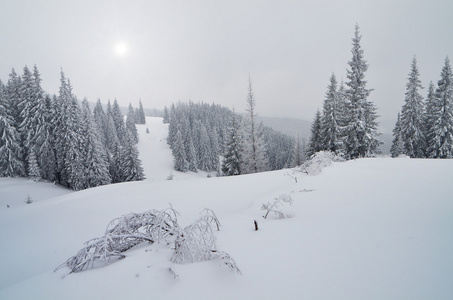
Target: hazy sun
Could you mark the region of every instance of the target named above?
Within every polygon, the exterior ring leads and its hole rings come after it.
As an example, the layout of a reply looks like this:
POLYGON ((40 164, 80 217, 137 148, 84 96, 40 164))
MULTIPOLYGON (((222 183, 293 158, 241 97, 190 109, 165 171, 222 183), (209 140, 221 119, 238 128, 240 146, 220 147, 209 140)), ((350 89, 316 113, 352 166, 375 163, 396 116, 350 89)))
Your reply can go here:
POLYGON ((128 51, 128 47, 126 43, 122 42, 118 42, 114 47, 114 51, 117 56, 123 56, 127 55, 128 51))

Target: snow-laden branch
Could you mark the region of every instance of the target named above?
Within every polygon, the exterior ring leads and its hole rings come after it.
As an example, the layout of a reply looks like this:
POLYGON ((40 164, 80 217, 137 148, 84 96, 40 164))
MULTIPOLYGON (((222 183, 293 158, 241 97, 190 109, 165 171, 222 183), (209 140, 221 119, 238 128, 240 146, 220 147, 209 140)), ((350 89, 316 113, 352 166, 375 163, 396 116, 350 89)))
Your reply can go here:
POLYGON ((70 269, 70 273, 83 271, 88 269, 106 265, 112 262, 126 257, 124 252, 143 242, 154 243, 164 243, 168 246, 174 244, 174 253, 170 261, 181 264, 198 262, 219 259, 222 265, 241 274, 240 270, 230 255, 217 249, 214 229, 220 230, 220 222, 212 210, 205 209, 202 216, 192 224, 182 229, 177 222, 178 212, 172 208, 162 211, 152 210, 141 213, 133 213, 114 219, 108 224, 104 236, 89 240, 83 248, 56 269, 57 270, 65 266, 70 269))

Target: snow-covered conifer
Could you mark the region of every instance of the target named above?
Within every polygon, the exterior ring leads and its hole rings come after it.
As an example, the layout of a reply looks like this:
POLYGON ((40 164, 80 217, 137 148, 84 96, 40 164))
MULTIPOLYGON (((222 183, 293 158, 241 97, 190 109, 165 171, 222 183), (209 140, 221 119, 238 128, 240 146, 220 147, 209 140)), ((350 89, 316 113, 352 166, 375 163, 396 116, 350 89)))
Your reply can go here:
MULTIPOLYGON (((22 122, 19 126, 19 130, 21 133, 26 158, 30 155, 33 147, 34 154, 33 155, 36 161, 38 170, 40 169, 41 156, 41 147, 46 137, 46 134, 50 125, 48 122, 48 115, 49 111, 47 106, 43 89, 41 87, 41 80, 39 72, 35 64, 33 74, 26 66, 24 69, 23 79, 21 83, 21 107, 23 107, 20 115, 22 122)), ((44 151, 48 151, 48 149, 44 149, 44 151)))
POLYGON ((88 101, 85 98, 82 103, 82 113, 81 117, 83 144, 82 150, 84 159, 83 163, 84 169, 84 173, 86 180, 85 184, 86 188, 99 186, 111 183, 111 178, 108 169, 107 153, 105 151, 101 143, 98 131, 92 114, 91 113, 88 101))
POLYGON ((239 129, 240 124, 237 120, 238 116, 234 113, 231 118, 231 123, 229 127, 229 133, 227 141, 225 146, 226 150, 222 163, 222 171, 224 175, 228 176, 241 174, 241 163, 242 165, 241 157, 242 151, 241 147, 242 143, 241 144, 240 127, 239 129))
POLYGON ((8 115, 13 118, 13 123, 10 125, 16 128, 22 123, 22 118, 20 117, 20 113, 23 108, 23 103, 21 100, 20 87, 21 89, 21 78, 17 74, 13 68, 9 76, 8 81, 5 90, 5 98, 7 105, 6 107, 8 115))
POLYGON ((41 175, 40 168, 39 168, 34 149, 34 147, 32 147, 29 152, 28 159, 27 158, 28 166, 28 175, 32 181, 38 181, 42 178, 41 175))
POLYGON ((429 155, 428 150, 429 144, 430 146, 433 142, 433 136, 431 136, 433 125, 434 127, 436 101, 435 94, 435 89, 434 85, 432 81, 430 81, 428 88, 427 98, 425 102, 425 112, 424 116, 425 130, 425 154, 427 158, 429 155))
POLYGON ((318 110, 312 123, 311 128, 311 134, 309 140, 307 152, 308 157, 309 157, 320 151, 325 150, 324 147, 321 134, 321 114, 319 110, 318 110))
MULTIPOLYGON (((138 143, 138 134, 137 129, 135 123, 135 117, 134 110, 131 104, 130 104, 128 109, 128 113, 126 119, 126 125, 125 125, 132 142, 135 144, 138 143)), ((138 124, 142 124, 144 123, 140 123, 138 124)))
POLYGON ((360 43, 361 37, 359 34, 359 25, 355 26, 355 34, 353 39, 352 58, 348 63, 350 67, 347 71, 347 88, 345 92, 346 108, 346 121, 343 133, 344 139, 345 157, 351 159, 373 155, 377 152, 380 142, 377 138, 378 134, 376 120, 378 116, 376 112, 376 108, 373 103, 367 100, 369 95, 372 90, 366 88, 365 72, 367 71, 368 67, 367 63, 364 59, 360 43))
POLYGON ((330 151, 334 152, 338 152, 342 147, 342 142, 340 138, 341 130, 341 120, 342 104, 339 97, 337 87, 337 82, 336 78, 333 73, 330 78, 330 83, 327 89, 323 106, 323 111, 321 121, 321 136, 323 148, 330 151))
POLYGON ((418 90, 423 88, 419 79, 419 73, 416 58, 414 57, 411 64, 411 70, 406 87, 405 99, 405 103, 402 108, 400 120, 400 132, 404 147, 404 154, 414 158, 420 158, 425 156, 424 149, 426 148, 425 143, 425 132, 424 109, 423 99, 418 90))
POLYGON ((193 141, 192 135, 189 135, 188 138, 188 144, 187 148, 188 148, 186 152, 188 164, 188 170, 193 172, 197 172, 197 165, 198 165, 196 152, 195 147, 193 141))
POLYGON ((163 123, 166 124, 170 123, 169 114, 168 108, 165 105, 163 115, 163 123))
POLYGON ((2 83, 0 81, 0 177, 8 177, 25 176, 25 168, 22 160, 21 159, 21 151, 19 134, 14 126, 15 122, 13 116, 9 115, 9 111, 6 107, 8 99, 2 83))
POLYGON ((123 146, 127 144, 126 131, 125 123, 124 122, 124 118, 121 112, 120 108, 116 99, 115 98, 112 108, 111 113, 117 136, 120 143, 123 146))
POLYGON ((141 100, 139 100, 139 107, 137 111, 137 124, 146 124, 146 118, 143 106, 141 100))
POLYGON ((393 130, 393 137, 394 137, 390 151, 392 157, 397 157, 400 155, 405 153, 404 146, 404 142, 402 137, 401 126, 401 122, 400 113, 398 113, 397 121, 393 130))
POLYGON ((210 159, 212 155, 212 151, 210 141, 206 127, 203 125, 201 126, 200 137, 200 158, 198 162, 198 169, 208 172, 208 171, 212 171, 212 162, 210 159))
POLYGON ((174 169, 178 171, 185 172, 189 171, 188 170, 188 162, 186 158, 186 152, 184 148, 184 145, 182 136, 180 131, 178 130, 176 134, 174 144, 172 148, 172 151, 174 159, 174 169))
POLYGON ((121 179, 121 182, 140 181, 145 179, 144 171, 139 158, 139 153, 136 146, 130 138, 128 138, 129 140, 125 146, 120 149, 120 158, 118 166, 121 179))
POLYGON ((449 59, 447 56, 441 72, 441 78, 438 82, 435 94, 435 100, 431 108, 432 127, 428 133, 430 142, 428 146, 428 156, 434 158, 453 158, 453 75, 449 59))

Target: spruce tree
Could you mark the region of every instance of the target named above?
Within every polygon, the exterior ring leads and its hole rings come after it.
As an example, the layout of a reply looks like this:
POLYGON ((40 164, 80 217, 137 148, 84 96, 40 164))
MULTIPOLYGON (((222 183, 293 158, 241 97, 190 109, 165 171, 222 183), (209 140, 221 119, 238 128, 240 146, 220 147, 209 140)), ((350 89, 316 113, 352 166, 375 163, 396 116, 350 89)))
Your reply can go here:
POLYGON ((163 123, 166 124, 170 123, 169 112, 167 107, 165 105, 163 115, 163 123))
POLYGON ((107 143, 107 147, 110 153, 114 153, 115 152, 117 147, 120 143, 117 132, 114 119, 112 106, 110 102, 110 100, 108 100, 106 112, 107 120, 106 126, 104 129, 106 136, 107 143))
POLYGON ((426 98, 425 107, 426 107, 424 116, 425 130, 425 153, 426 157, 429 157, 428 149, 429 145, 433 144, 434 136, 432 136, 435 117, 436 106, 435 89, 433 82, 431 81, 428 87, 427 100, 426 98))
MULTIPOLYGON (((48 110, 45 97, 44 92, 41 86, 41 80, 39 72, 35 64, 33 73, 25 66, 20 89, 21 97, 21 106, 23 108, 20 114, 22 122, 19 126, 19 130, 21 133, 24 149, 24 155, 28 157, 33 148, 34 153, 33 155, 36 161, 38 169, 41 169, 40 162, 44 162, 41 158, 41 148, 50 125, 48 122, 48 110)), ((50 150, 48 149, 42 149, 42 153, 50 150)))
POLYGON ((105 149, 108 149, 108 136, 107 134, 108 120, 107 116, 102 106, 100 99, 98 99, 95 106, 93 110, 93 115, 97 130, 98 131, 100 140, 105 149))
POLYGON ((330 151, 335 152, 339 152, 342 147, 342 142, 340 138, 341 125, 341 121, 342 103, 340 102, 340 98, 338 94, 336 77, 333 73, 330 78, 330 83, 328 87, 323 105, 323 110, 321 122, 321 136, 323 148, 330 151))
POLYGON ((236 114, 232 114, 231 123, 229 127, 229 133, 227 141, 225 146, 226 150, 222 163, 222 171, 225 176, 237 175, 241 175, 241 151, 242 153, 241 145, 241 141, 239 123, 236 119, 237 118, 236 114))
POLYGON ((28 175, 32 181, 38 181, 42 178, 41 175, 40 168, 39 168, 34 149, 34 147, 32 147, 29 152, 28 159, 27 158, 28 166, 28 175))
POLYGON ((393 137, 394 137, 390 151, 392 157, 397 157, 400 155, 405 153, 404 145, 404 141, 402 136, 401 123, 400 113, 398 113, 397 121, 393 130, 393 137))
POLYGON ((428 148, 428 156, 434 158, 453 158, 453 76, 449 58, 447 57, 441 72, 441 78, 438 82, 435 94, 435 98, 432 115, 432 126, 429 133, 431 143, 428 148))
POLYGON ((419 71, 418 71, 416 58, 414 57, 411 64, 411 70, 406 87, 405 99, 405 103, 402 108, 400 123, 401 138, 404 144, 404 153, 410 157, 415 158, 421 158, 425 156, 424 149, 426 148, 425 143, 425 131, 424 108, 423 99, 418 90, 423 88, 419 79, 419 71))
POLYGON ((139 158, 139 153, 136 146, 132 140, 130 135, 128 135, 127 138, 128 141, 125 146, 120 149, 120 158, 118 163, 117 161, 118 172, 119 170, 121 182, 140 181, 145 179, 144 171, 139 158))
POLYGON ((57 168, 55 150, 55 138, 53 134, 54 126, 52 122, 54 109, 53 106, 53 102, 50 96, 46 94, 45 99, 46 114, 45 123, 42 129, 42 136, 41 134, 42 142, 37 143, 40 145, 39 152, 39 159, 38 163, 40 167, 42 177, 47 180, 51 181, 55 181, 56 179, 57 168))
MULTIPOLYGON (((126 126, 125 124, 126 130, 127 130, 132 142, 135 144, 138 143, 138 132, 135 123, 134 110, 131 104, 129 104, 128 113, 126 119, 126 126)), ((140 123, 138 124, 142 124, 144 123, 140 123)))
POLYGON ((139 100, 139 106, 137 116, 138 116, 138 120, 137 124, 146 124, 146 118, 143 106, 141 100, 139 100))
POLYGON ((21 85, 21 78, 17 74, 13 68, 10 74, 9 73, 9 78, 7 84, 5 88, 5 99, 8 104, 6 108, 8 111, 8 115, 12 117, 14 121, 10 124, 17 129, 19 125, 23 122, 20 114, 23 108, 22 104, 24 104, 21 100, 21 95, 20 91, 21 85))
POLYGON ((186 153, 184 147, 182 136, 180 131, 178 130, 175 137, 174 146, 173 145, 172 151, 174 159, 174 169, 178 171, 185 172, 189 171, 188 170, 188 162, 186 158, 186 153))
POLYGON ((206 127, 202 125, 200 133, 200 158, 198 162, 198 169, 208 172, 212 170, 212 160, 211 162, 212 151, 210 143, 210 141, 206 127))
POLYGON ((15 127, 14 128, 15 121, 13 116, 9 114, 12 110, 7 109, 8 104, 8 96, 3 85, 0 80, 0 177, 12 177, 25 176, 25 169, 22 159, 19 134, 15 127))
POLYGON ((190 134, 188 138, 188 144, 186 153, 188 164, 188 170, 193 172, 197 172, 197 167, 198 163, 197 158, 195 147, 193 141, 192 134, 190 134))
POLYGON ((344 131, 344 140, 345 154, 346 158, 351 159, 360 157, 371 156, 377 152, 380 143, 377 138, 378 134, 376 118, 377 120, 376 108, 373 103, 367 100, 371 90, 366 88, 365 72, 369 68, 363 56, 363 51, 360 44, 361 38, 359 34, 359 26, 356 24, 354 37, 352 40, 353 44, 352 53, 352 59, 348 63, 350 67, 347 71, 347 88, 345 92, 346 108, 346 120, 344 131))
POLYGON ((315 117, 312 123, 311 128, 311 133, 308 145, 307 154, 308 157, 310 157, 315 154, 315 153, 320 151, 325 150, 325 148, 323 144, 321 133, 321 128, 322 124, 321 115, 320 111, 318 110, 315 115, 315 117))
POLYGON ((82 144, 82 151, 84 159, 83 163, 84 171, 84 175, 86 179, 85 186, 86 188, 109 184, 112 181, 109 172, 109 167, 106 153, 101 142, 99 134, 92 114, 91 113, 88 101, 85 98, 82 103, 82 113, 81 117, 82 131, 82 135, 83 139, 82 144))
POLYGON ((116 99, 115 99, 112 107, 111 114, 118 139, 121 145, 123 146, 127 144, 126 135, 126 129, 124 121, 124 118, 121 112, 120 108, 116 99))

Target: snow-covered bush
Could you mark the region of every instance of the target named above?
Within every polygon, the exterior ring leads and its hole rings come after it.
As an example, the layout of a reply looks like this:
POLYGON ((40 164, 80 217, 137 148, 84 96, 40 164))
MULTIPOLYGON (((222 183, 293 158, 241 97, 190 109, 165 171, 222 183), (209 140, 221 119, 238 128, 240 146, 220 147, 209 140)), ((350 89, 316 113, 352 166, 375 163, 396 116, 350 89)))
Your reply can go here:
POLYGON ((143 242, 154 243, 162 243, 168 246, 173 245, 174 253, 171 261, 181 264, 218 259, 226 266, 240 274, 239 270, 230 255, 218 250, 216 246, 213 226, 219 231, 220 222, 212 211, 206 210, 205 214, 192 224, 183 229, 178 225, 177 218, 178 213, 173 209, 161 210, 151 210, 141 213, 132 213, 112 220, 107 227, 104 236, 90 240, 86 244, 78 253, 59 266, 56 270, 66 266, 70 269, 70 273, 83 271, 92 268, 106 265, 112 262, 126 257, 124 252, 143 242))
POLYGON ((31 195, 27 195, 27 197, 25 201, 26 204, 30 204, 34 202, 30 196, 31 195))
POLYGON ((223 267, 224 266, 240 274, 241 272, 232 258, 229 254, 222 251, 217 250, 216 242, 216 238, 214 234, 214 229, 220 230, 220 225, 219 221, 212 210, 204 210, 207 212, 193 223, 182 230, 177 237, 175 241, 175 251, 170 261, 181 264, 199 262, 218 259, 223 267))
POLYGON ((275 218, 282 219, 291 218, 293 215, 289 213, 282 212, 280 209, 283 205, 287 204, 292 205, 293 201, 291 197, 287 195, 283 194, 278 197, 279 198, 274 198, 273 202, 262 203, 262 210, 266 210, 266 214, 263 217, 266 219, 270 213, 272 213, 277 217, 275 218))
POLYGON ((309 160, 304 163, 298 168, 295 170, 305 173, 309 175, 316 175, 320 173, 322 169, 329 166, 334 162, 342 162, 346 160, 343 157, 339 156, 332 152, 328 151, 321 151, 312 155, 309 160))

